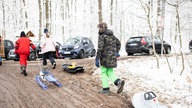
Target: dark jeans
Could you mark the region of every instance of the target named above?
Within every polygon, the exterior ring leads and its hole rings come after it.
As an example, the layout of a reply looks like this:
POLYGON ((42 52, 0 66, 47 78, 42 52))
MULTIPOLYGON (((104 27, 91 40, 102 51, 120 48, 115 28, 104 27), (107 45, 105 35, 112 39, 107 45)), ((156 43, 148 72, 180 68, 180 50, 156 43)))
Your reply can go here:
POLYGON ((55 63, 55 61, 53 56, 53 52, 47 52, 43 54, 43 65, 47 65, 47 60, 48 58, 53 66, 53 63, 55 63))

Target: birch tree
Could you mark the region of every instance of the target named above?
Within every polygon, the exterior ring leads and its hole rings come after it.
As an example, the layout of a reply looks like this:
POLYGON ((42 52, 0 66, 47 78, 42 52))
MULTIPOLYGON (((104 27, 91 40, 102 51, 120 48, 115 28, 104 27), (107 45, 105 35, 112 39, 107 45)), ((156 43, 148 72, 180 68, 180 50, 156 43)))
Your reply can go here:
POLYGON ((102 0, 98 0, 98 8, 99 10, 98 11, 99 23, 103 22, 102 11, 102 0))
POLYGON ((39 8, 39 35, 38 40, 40 40, 43 33, 42 34, 43 26, 43 7, 42 0, 38 0, 39 8))
POLYGON ((182 59, 182 68, 180 74, 181 76, 185 68, 184 55, 182 49, 181 51, 182 47, 182 37, 181 32, 180 21, 179 6, 180 5, 185 1, 181 1, 177 0, 175 4, 171 3, 166 0, 163 0, 169 5, 175 7, 176 13, 176 26, 175 30, 177 31, 175 31, 177 35, 178 32, 179 35, 179 39, 180 51, 182 59))
POLYGON ((154 35, 152 26, 151 15, 151 2, 152 1, 148 0, 148 2, 144 4, 141 0, 139 0, 141 5, 144 10, 144 11, 146 14, 148 24, 151 36, 152 40, 152 49, 148 49, 151 51, 152 51, 156 58, 157 64, 157 68, 159 68, 159 59, 155 49, 154 40, 154 35))
POLYGON ((50 0, 46 0, 45 2, 45 6, 46 18, 46 28, 50 30, 51 32, 51 28, 50 15, 50 0))
POLYGON ((6 1, 2 0, 2 5, 3 17, 3 25, 2 36, 5 40, 6 36, 5 29, 6 28, 5 25, 6 27, 5 22, 6 22, 5 19, 6 21, 5 16, 5 2, 6 1))

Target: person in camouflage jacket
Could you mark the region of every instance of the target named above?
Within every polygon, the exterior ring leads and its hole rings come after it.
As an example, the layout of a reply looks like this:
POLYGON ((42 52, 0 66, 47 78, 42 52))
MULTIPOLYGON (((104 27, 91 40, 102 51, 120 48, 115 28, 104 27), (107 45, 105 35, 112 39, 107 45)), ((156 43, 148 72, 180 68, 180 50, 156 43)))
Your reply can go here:
POLYGON ((95 64, 96 66, 101 68, 101 73, 102 85, 103 89, 98 93, 103 93, 108 95, 110 94, 109 87, 109 83, 108 79, 109 79, 118 87, 117 92, 118 94, 122 92, 123 90, 124 84, 125 84, 124 80, 122 80, 115 75, 113 69, 117 67, 117 57, 121 56, 119 54, 119 53, 121 45, 120 41, 115 37, 112 30, 107 29, 107 24, 105 22, 101 22, 103 23, 98 24, 99 32, 98 46, 96 58, 95 60, 95 64))

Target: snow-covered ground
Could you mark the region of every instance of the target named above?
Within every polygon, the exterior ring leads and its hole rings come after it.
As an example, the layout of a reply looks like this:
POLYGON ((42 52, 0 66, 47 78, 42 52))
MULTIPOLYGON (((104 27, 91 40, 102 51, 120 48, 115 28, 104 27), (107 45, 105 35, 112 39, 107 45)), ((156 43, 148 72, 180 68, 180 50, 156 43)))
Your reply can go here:
MULTIPOLYGON (((128 59, 118 61, 118 66, 119 67, 115 68, 115 72, 119 77, 124 79, 126 82, 124 90, 125 93, 131 97, 136 93, 143 92, 152 91, 157 95, 157 99, 163 104, 164 104, 170 108, 192 108, 192 63, 191 58, 192 60, 192 54, 185 54, 184 58, 185 64, 184 63, 185 68, 182 74, 183 75, 180 75, 182 68, 182 63, 181 56, 174 55, 170 57, 168 57, 169 65, 170 63, 170 69, 167 62, 167 59, 164 57, 159 57, 159 62, 160 66, 161 67, 157 68, 157 62, 155 57, 151 56, 145 56, 141 57, 137 56, 133 57, 129 57, 128 59)), ((97 69, 95 73, 99 78, 100 69, 97 69)), ((112 89, 116 86, 111 85, 112 89)))

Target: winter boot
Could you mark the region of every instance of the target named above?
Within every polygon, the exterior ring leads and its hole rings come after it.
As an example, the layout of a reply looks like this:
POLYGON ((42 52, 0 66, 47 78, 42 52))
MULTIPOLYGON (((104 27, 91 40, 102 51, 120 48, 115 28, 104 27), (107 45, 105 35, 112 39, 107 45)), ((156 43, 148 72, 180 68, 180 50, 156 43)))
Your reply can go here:
POLYGON ((52 69, 55 69, 56 68, 56 64, 55 61, 52 65, 52 69))
POLYGON ((25 75, 23 76, 27 76, 26 68, 27 67, 23 65, 20 67, 22 72, 20 73, 23 74, 25 75))
POLYGON ((110 93, 109 88, 103 88, 102 90, 97 93, 108 95, 110 95, 110 93))
POLYGON ((125 82, 124 80, 119 80, 118 82, 117 89, 118 87, 117 92, 117 94, 120 94, 123 90, 125 82))
POLYGON ((120 94, 123 90, 125 82, 124 80, 118 79, 113 83, 117 86, 117 94, 120 94))

